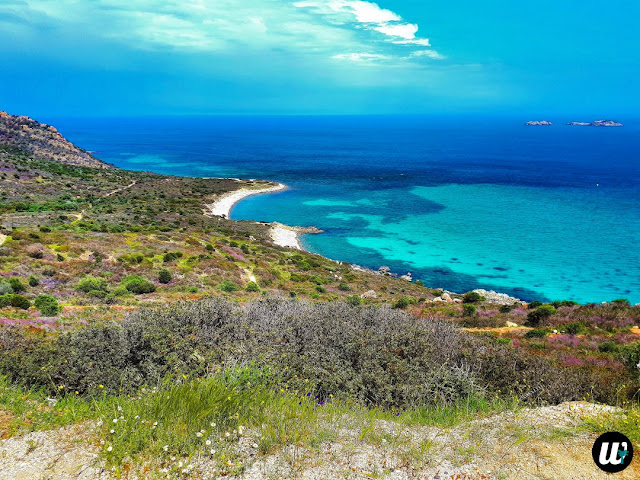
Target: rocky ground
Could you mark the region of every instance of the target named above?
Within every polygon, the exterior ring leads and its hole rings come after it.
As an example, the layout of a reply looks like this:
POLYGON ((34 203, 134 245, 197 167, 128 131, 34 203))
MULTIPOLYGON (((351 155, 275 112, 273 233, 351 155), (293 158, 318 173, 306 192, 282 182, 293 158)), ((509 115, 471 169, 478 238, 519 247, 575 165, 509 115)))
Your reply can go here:
MULTIPOLYGON (((432 427, 409 427, 386 421, 378 421, 368 426, 346 424, 337 431, 335 438, 310 448, 292 446, 271 455, 259 455, 250 441, 240 438, 236 450, 250 459, 248 468, 236 478, 251 479, 297 478, 313 480, 343 478, 431 479, 511 479, 596 480, 610 477, 595 466, 591 457, 591 449, 595 436, 580 427, 585 419, 615 413, 615 408, 574 401, 557 406, 503 413, 450 428, 432 427)), ((98 442, 87 425, 44 432, 36 432, 2 441, 0 445, 0 480, 104 480, 113 478, 96 453, 98 442)), ((200 457, 176 459, 174 465, 150 463, 140 467, 138 473, 128 472, 125 478, 222 478, 213 473, 220 471, 220 466, 200 457)), ((636 479, 640 473, 639 462, 615 477, 621 479, 636 479)))

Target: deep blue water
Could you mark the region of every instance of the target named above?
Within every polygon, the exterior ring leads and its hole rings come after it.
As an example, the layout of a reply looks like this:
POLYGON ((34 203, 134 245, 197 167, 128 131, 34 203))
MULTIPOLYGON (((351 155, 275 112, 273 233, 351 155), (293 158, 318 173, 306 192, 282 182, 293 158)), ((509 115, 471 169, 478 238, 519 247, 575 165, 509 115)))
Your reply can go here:
POLYGON ((435 117, 176 117, 124 119, 41 119, 57 126, 70 140, 118 167, 177 175, 262 178, 284 182, 291 187, 288 191, 246 199, 234 208, 231 218, 276 221, 294 225, 316 225, 326 233, 302 237, 304 246, 311 251, 333 258, 375 268, 385 264, 400 274, 409 271, 430 286, 462 292, 479 287, 510 293, 526 300, 573 299, 582 302, 627 298, 640 303, 640 121, 621 118, 624 128, 570 127, 562 124, 575 118, 553 119, 554 127, 524 127, 525 118, 435 117))

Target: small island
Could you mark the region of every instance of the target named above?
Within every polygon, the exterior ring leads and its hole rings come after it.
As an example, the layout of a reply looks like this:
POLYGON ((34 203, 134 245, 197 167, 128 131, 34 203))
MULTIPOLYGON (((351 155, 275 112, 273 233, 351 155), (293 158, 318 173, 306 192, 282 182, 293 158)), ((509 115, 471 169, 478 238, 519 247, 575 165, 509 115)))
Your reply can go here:
POLYGON ((552 122, 544 120, 540 121, 530 121, 526 122, 525 126, 552 126, 553 124, 552 122))
POLYGON ((574 126, 582 126, 605 127, 622 127, 624 124, 611 120, 598 120, 590 123, 588 122, 568 122, 567 125, 574 126))

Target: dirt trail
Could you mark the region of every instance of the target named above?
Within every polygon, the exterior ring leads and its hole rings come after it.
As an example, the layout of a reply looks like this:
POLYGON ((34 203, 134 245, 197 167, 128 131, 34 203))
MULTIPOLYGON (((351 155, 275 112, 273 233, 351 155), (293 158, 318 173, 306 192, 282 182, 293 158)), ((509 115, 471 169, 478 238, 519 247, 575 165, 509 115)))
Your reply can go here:
POLYGON ((0 246, 2 246, 6 240, 7 238, 7 236, 3 234, 0 234, 0 246))
MULTIPOLYGON (((237 446, 247 468, 239 478, 246 479, 296 478, 314 480, 340 478, 381 478, 397 480, 412 479, 483 479, 596 480, 611 478, 596 467, 591 458, 591 448, 596 435, 579 428, 584 418, 617 413, 615 408, 574 401, 557 406, 502 413, 449 428, 406 426, 389 421, 378 421, 366 426, 356 419, 336 427, 334 439, 320 443, 316 448, 292 446, 262 457, 249 446, 253 440, 242 438, 237 446)), ((70 428, 29 434, 0 442, 0 480, 11 479, 106 480, 111 478, 96 454, 98 442, 91 438, 90 427, 77 426, 70 428)), ((218 467, 205 457, 196 456, 191 459, 194 469, 190 478, 219 478, 212 474, 218 467)), ((627 480, 640 478, 640 462, 634 462, 628 469, 616 475, 616 479, 627 480)), ((129 479, 143 478, 159 467, 154 465, 139 465, 141 476, 129 475, 129 479)))
POLYGON ((105 195, 107 197, 114 195, 114 194, 130 188, 134 186, 134 185, 138 182, 134 180, 131 184, 128 185, 117 189, 110 192, 105 195))

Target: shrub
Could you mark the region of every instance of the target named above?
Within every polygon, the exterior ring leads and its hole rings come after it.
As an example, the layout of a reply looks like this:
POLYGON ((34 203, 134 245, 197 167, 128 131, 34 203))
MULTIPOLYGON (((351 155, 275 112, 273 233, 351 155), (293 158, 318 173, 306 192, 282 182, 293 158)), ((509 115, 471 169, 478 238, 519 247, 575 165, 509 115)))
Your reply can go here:
POLYGON ((534 329, 525 333, 525 337, 528 338, 543 338, 547 336, 550 332, 548 329, 534 329))
POLYGON ((358 306, 362 304, 362 300, 360 296, 358 295, 350 295, 345 297, 345 302, 350 305, 353 306, 358 306))
POLYGON ((626 308, 630 307, 630 302, 626 299, 618 299, 611 301, 611 305, 612 304, 617 307, 622 308, 626 308))
POLYGON ((167 269, 161 269, 158 274, 158 279, 159 283, 166 284, 168 284, 172 279, 172 273, 167 269))
POLYGON ((13 289, 8 281, 4 280, 5 279, 0 279, 0 295, 4 295, 13 293, 13 289))
POLYGON ((598 350, 603 353, 613 353, 617 351, 618 351, 618 347, 616 343, 612 341, 608 341, 602 343, 598 345, 598 350))
POLYGON ((238 290, 238 288, 237 284, 232 281, 226 280, 225 280, 218 285, 219 290, 220 290, 224 292, 234 292, 238 290))
POLYGON ((530 326, 535 327, 539 325, 546 320, 551 316, 556 313, 556 309, 550 305, 541 305, 527 314, 527 325, 530 326))
POLYGON ((393 308, 398 309, 403 309, 407 308, 410 304, 410 300, 409 299, 405 297, 401 297, 393 304, 393 308))
POLYGON ((150 281, 138 275, 129 275, 122 280, 121 285, 125 287, 129 292, 136 294, 142 294, 151 293, 155 291, 156 289, 155 285, 150 281))
POLYGON ((42 226, 39 228, 40 232, 45 233, 50 233, 52 231, 50 227, 46 226, 42 226))
POLYGON ((13 277, 8 279, 8 281, 14 293, 20 293, 25 291, 26 290, 26 286, 24 285, 20 279, 13 277))
POLYGON ((567 333, 574 335, 582 334, 585 330, 585 326, 583 323, 579 322, 573 322, 565 325, 565 329, 567 333))
POLYGON ((315 288, 316 292, 321 293, 326 293, 327 291, 325 287, 321 285, 317 285, 315 288))
POLYGON ((338 286, 338 289, 342 291, 351 291, 351 289, 348 285, 344 283, 340 283, 338 286))
POLYGON ((31 287, 35 287, 39 285, 39 279, 35 276, 30 274, 28 282, 31 287))
POLYGON ((251 281, 246 285, 245 290, 248 292, 258 292, 261 290, 260 289, 257 283, 252 281, 251 281))
POLYGON ((0 308, 11 307, 22 309, 26 310, 30 308, 31 302, 25 297, 21 295, 15 294, 6 294, 1 296, 0 297, 0 308))
POLYGON ((476 292, 470 291, 472 292, 468 292, 463 295, 463 303, 475 303, 480 302, 485 300, 485 297, 476 292))
POLYGON ((44 247, 43 245, 39 243, 29 245, 26 249, 26 252, 28 256, 33 258, 36 259, 42 259, 44 256, 44 247))
POLYGON ((551 302, 551 304, 554 308, 558 309, 558 308, 570 306, 574 306, 578 305, 578 303, 574 301, 568 300, 563 300, 561 301, 557 301, 551 302))
POLYGON ((528 309, 534 309, 538 307, 544 305, 539 301, 531 301, 527 306, 528 309))
POLYGON ((108 290, 108 283, 106 279, 102 278, 95 277, 88 275, 76 283, 75 287, 76 289, 85 293, 93 292, 97 291, 106 293, 108 290))
POLYGON ((183 256, 183 252, 166 252, 163 256, 163 262, 167 263, 170 262, 174 261, 183 256))
POLYGON ((469 304, 463 304, 463 316, 468 317, 475 316, 477 312, 477 310, 476 306, 469 304))
POLYGON ((61 310, 61 308, 56 298, 50 295, 43 294, 37 297, 34 302, 35 307, 39 309, 42 315, 49 316, 55 316, 59 314, 61 310))

